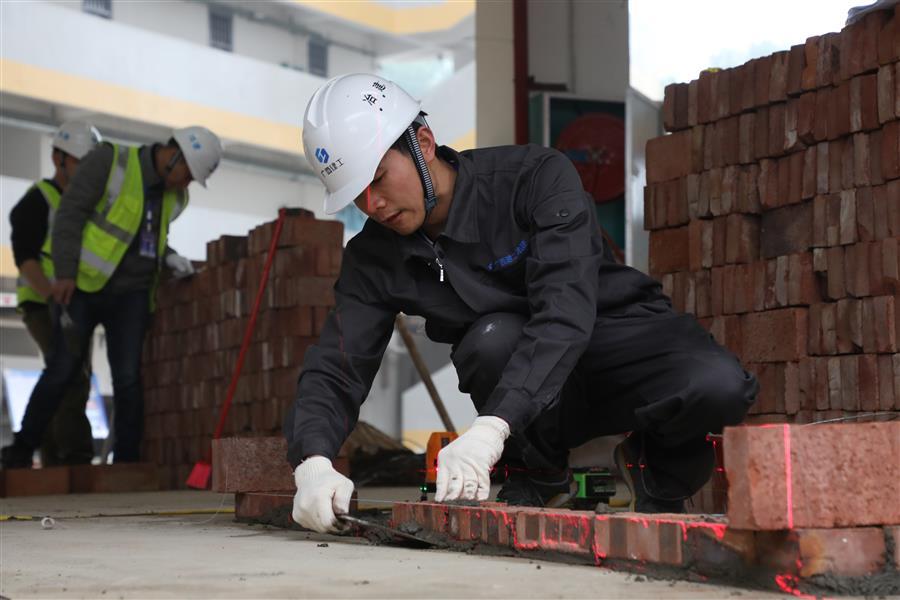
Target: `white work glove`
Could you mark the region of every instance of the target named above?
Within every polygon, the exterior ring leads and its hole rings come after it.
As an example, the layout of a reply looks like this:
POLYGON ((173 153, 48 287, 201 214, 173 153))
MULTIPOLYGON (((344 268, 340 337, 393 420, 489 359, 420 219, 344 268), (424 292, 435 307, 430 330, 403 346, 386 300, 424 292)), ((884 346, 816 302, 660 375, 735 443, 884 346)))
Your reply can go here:
POLYGON ((294 476, 297 490, 294 500, 292 515, 293 520, 301 526, 321 533, 334 532, 339 529, 336 514, 345 514, 349 512, 349 505, 354 489, 353 482, 336 471, 328 458, 321 456, 311 456, 305 460, 295 469, 294 476))
POLYGON ((172 270, 173 274, 176 278, 182 278, 194 274, 195 271, 192 262, 187 258, 176 253, 167 254, 165 261, 167 266, 172 270))
POLYGON ((490 470, 499 459, 502 453, 505 441, 510 434, 509 426, 503 419, 493 416, 481 416, 476 418, 469 430, 441 450, 438 455, 435 502, 442 502, 460 499, 469 500, 486 500, 490 492, 490 470))

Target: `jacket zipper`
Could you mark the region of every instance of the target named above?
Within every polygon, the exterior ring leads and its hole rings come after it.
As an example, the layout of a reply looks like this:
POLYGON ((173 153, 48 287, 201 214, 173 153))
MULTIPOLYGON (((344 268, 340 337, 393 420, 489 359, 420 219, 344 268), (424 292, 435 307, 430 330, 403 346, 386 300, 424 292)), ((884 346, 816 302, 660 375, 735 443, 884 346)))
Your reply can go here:
POLYGON ((426 235, 419 231, 419 235, 424 239, 431 249, 435 256, 435 262, 439 268, 439 282, 445 282, 444 268, 440 258, 436 252, 435 245, 426 235))

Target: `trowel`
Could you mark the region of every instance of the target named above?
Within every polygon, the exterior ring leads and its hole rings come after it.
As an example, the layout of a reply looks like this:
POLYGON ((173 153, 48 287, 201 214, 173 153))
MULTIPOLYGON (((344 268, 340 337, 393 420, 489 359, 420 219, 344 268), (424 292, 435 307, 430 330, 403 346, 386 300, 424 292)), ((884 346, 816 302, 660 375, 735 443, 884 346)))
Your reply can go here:
POLYGON ((372 532, 376 537, 404 545, 423 548, 437 546, 437 542, 416 536, 412 534, 371 521, 348 515, 347 514, 337 515, 338 519, 349 525, 355 526, 362 530, 372 532))

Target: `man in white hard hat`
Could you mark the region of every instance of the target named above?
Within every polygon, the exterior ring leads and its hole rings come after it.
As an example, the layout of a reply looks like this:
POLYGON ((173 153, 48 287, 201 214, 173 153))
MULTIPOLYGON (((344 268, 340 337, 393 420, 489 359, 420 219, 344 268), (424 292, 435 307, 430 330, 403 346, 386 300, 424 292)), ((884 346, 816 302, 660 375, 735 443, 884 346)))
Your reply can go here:
MULTIPOLYGON (((17 306, 27 330, 38 346, 46 361, 51 345, 53 326, 48 300, 51 296, 54 273, 51 257, 50 225, 54 220, 61 196, 68 186, 80 162, 100 141, 100 134, 91 124, 81 121, 70 121, 61 125, 53 136, 51 157, 55 170, 53 177, 38 181, 31 187, 10 212, 11 240, 14 258, 20 274, 17 283, 17 306)), ((86 404, 90 390, 90 356, 86 356, 82 367, 64 391, 61 402, 41 443, 41 464, 47 466, 90 463, 93 456, 93 437, 90 423, 85 413, 86 404)))
POLYGON ((52 231, 52 255, 56 277, 51 291, 55 302, 65 307, 81 345, 77 353, 67 349, 59 319, 55 324, 54 342, 44 372, 35 387, 13 445, 3 449, 4 467, 30 466, 30 454, 45 431, 62 391, 75 376, 87 343, 98 323, 104 326, 113 381, 115 408, 113 453, 115 462, 139 461, 144 415, 140 370, 143 341, 153 307, 155 291, 160 271, 165 267, 182 277, 194 272, 190 261, 171 250, 167 244, 169 226, 188 204, 187 186, 194 180, 204 186, 208 177, 214 172, 223 154, 219 138, 203 126, 176 129, 168 143, 131 147, 105 143, 86 156, 61 200, 52 231))
POLYGON ((335 289, 336 306, 327 319, 320 340, 306 352, 295 401, 285 420, 289 461, 295 469, 294 521, 320 532, 340 527, 336 515, 347 511, 354 484, 334 470, 331 461, 354 426, 400 312, 425 316, 427 336, 450 345, 462 392, 469 393, 479 414, 468 430, 438 453, 436 502, 488 499, 491 471, 502 457, 509 474, 498 498, 510 504, 543 506, 571 494, 571 475, 567 468, 568 450, 598 436, 634 432, 616 448, 615 460, 632 493, 632 510, 643 512, 684 512, 684 502, 709 479, 715 459, 706 434, 740 422, 757 394, 758 382, 689 315, 676 314, 658 283, 636 270, 615 262, 596 222, 593 204, 570 160, 555 150, 534 145, 458 151, 437 144, 418 103, 394 83, 374 75, 358 74, 334 78, 314 94, 306 110, 303 135, 306 156, 326 188, 325 210, 331 214, 352 202, 369 217, 362 231, 348 243, 335 289))

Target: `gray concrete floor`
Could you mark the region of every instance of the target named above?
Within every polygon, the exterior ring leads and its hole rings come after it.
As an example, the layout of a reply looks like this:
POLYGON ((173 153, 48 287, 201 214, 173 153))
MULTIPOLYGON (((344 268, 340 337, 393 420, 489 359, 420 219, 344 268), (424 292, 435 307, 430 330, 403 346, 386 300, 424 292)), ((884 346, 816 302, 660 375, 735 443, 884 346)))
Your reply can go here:
POLYGON ((163 492, 138 494, 79 495, 0 499, 0 514, 52 516, 57 520, 52 529, 43 529, 39 521, 0 521, 0 595, 10 598, 424 598, 757 598, 779 596, 729 587, 674 581, 656 581, 594 567, 569 565, 525 559, 478 556, 438 550, 417 550, 371 546, 361 540, 318 535, 235 523, 232 514, 187 514, 190 510, 233 509, 233 497, 203 492, 163 492))

